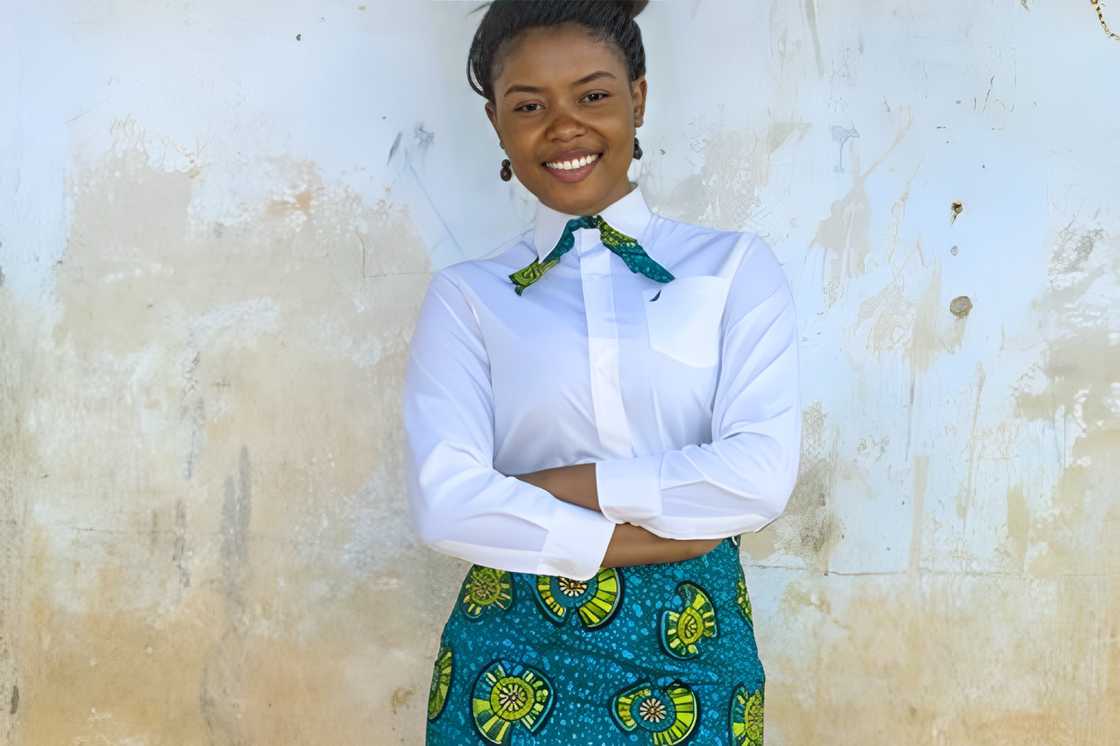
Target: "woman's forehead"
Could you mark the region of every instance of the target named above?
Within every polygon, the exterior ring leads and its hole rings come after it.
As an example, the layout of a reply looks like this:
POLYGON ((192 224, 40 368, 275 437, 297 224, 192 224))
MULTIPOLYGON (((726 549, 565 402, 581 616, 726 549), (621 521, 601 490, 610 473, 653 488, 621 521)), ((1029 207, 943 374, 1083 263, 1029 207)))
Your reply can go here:
POLYGON ((553 27, 535 27, 527 29, 512 40, 508 48, 503 50, 499 58, 498 73, 495 82, 500 79, 508 85, 515 82, 533 86, 534 79, 560 85, 575 84, 598 71, 608 72, 617 78, 623 75, 625 66, 620 54, 609 42, 595 37, 578 25, 566 24, 553 27))

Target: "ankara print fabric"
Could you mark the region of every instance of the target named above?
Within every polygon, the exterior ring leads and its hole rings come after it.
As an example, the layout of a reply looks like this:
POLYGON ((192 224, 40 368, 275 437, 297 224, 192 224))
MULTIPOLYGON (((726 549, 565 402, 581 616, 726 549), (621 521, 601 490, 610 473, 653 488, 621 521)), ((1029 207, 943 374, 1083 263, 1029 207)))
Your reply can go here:
POLYGON ((511 572, 471 565, 442 633, 433 664, 425 744, 432 746, 514 745, 519 746, 587 746, 625 744, 716 746, 762 746, 764 671, 757 653, 745 577, 740 561, 738 537, 726 539, 704 556, 680 562, 602 569, 589 580, 511 572))
POLYGON ((536 258, 528 265, 509 275, 517 295, 522 295, 525 289, 540 279, 545 273, 559 262, 561 257, 574 247, 573 231, 583 228, 598 228, 603 245, 619 256, 630 271, 643 275, 658 282, 665 283, 674 279, 674 275, 650 257, 636 239, 626 235, 611 226, 600 215, 575 217, 567 222, 557 244, 543 260, 536 258))

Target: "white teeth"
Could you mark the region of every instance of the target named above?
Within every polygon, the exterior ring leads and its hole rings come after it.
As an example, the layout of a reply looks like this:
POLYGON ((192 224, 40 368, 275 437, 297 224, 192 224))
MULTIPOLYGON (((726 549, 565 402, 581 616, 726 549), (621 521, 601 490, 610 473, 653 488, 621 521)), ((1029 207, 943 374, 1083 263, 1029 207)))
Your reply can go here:
POLYGON ((579 159, 560 162, 546 162, 545 165, 550 168, 561 170, 573 170, 585 166, 598 159, 599 154, 590 154, 579 159))

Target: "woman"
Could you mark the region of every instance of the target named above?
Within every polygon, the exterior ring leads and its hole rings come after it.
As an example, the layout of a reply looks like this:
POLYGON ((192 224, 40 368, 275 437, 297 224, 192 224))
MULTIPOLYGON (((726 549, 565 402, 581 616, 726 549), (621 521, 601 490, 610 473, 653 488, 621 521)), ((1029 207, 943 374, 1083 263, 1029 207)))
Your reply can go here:
POLYGON ((762 744, 764 671, 758 657, 737 536, 764 528, 784 510, 798 471, 800 431, 796 318, 790 290, 772 251, 756 234, 684 224, 652 212, 626 170, 642 153, 634 130, 642 124, 647 88, 641 33, 634 19, 647 2, 497 0, 489 5, 472 43, 467 72, 506 155, 499 174, 507 181, 514 174, 538 199, 533 226, 485 259, 461 262, 433 274, 412 339, 404 396, 412 522, 425 545, 472 563, 441 635, 428 702, 427 744, 762 744))

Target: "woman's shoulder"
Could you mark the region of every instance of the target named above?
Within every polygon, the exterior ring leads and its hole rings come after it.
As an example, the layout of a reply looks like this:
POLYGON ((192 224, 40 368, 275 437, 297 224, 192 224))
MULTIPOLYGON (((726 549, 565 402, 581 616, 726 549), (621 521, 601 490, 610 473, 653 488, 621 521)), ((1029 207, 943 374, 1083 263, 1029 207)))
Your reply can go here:
POLYGON ((736 241, 743 231, 713 227, 667 216, 657 212, 652 212, 651 230, 656 234, 658 240, 711 242, 715 241, 732 242, 736 241))
POLYGON ((484 278, 504 277, 531 262, 535 254, 531 243, 532 231, 531 227, 501 241, 496 245, 474 257, 461 259, 443 267, 433 270, 433 276, 440 276, 463 288, 477 286, 484 278))
POLYGON ((677 247, 677 254, 698 253, 720 253, 753 263, 776 264, 777 260, 770 243, 759 233, 749 229, 720 228, 669 217, 654 212, 652 231, 656 240, 677 247))
POLYGON ((711 271, 730 277, 746 272, 755 275, 773 276, 781 271, 781 265, 771 244, 763 235, 753 230, 721 228, 680 220, 655 213, 651 234, 659 245, 658 251, 687 266, 694 260, 700 266, 719 267, 711 271))

